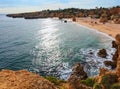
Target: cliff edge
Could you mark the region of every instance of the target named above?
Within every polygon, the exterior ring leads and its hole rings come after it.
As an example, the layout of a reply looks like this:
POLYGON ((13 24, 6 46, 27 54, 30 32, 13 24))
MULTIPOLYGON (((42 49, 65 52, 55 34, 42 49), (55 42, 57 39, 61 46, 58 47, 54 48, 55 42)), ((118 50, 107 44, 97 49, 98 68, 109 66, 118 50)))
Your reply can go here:
POLYGON ((55 85, 49 82, 49 81, 38 75, 27 71, 25 70, 14 71, 10 70, 2 70, 0 73, 0 89, 58 89, 54 86, 55 85))

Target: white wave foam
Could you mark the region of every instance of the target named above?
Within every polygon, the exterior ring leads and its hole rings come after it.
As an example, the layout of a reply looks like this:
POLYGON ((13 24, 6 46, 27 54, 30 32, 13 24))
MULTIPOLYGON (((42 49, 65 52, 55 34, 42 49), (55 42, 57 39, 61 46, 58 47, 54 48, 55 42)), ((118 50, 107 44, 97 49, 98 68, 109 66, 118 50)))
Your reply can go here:
POLYGON ((81 49, 82 55, 84 55, 86 60, 85 61, 84 68, 88 75, 89 76, 94 76, 98 74, 99 72, 99 68, 103 67, 106 68, 110 69, 110 67, 106 67, 104 64, 104 61, 108 60, 112 60, 112 56, 114 55, 112 55, 115 51, 116 50, 112 48, 106 49, 107 53, 108 54, 106 58, 102 58, 97 55, 97 54, 100 49, 95 50, 97 49, 92 49, 90 48, 86 50, 85 49, 81 49))

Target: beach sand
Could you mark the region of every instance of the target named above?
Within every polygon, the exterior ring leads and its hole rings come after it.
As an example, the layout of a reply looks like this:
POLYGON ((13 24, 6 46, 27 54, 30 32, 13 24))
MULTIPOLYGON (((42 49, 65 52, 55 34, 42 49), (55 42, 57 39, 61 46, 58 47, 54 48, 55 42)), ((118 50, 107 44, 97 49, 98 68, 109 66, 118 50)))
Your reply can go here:
POLYGON ((101 32, 105 33, 114 38, 115 38, 116 34, 120 34, 120 24, 115 24, 111 22, 110 21, 104 24, 99 22, 99 19, 83 18, 77 18, 77 21, 76 22, 80 24, 88 27, 91 28, 95 29, 101 32))

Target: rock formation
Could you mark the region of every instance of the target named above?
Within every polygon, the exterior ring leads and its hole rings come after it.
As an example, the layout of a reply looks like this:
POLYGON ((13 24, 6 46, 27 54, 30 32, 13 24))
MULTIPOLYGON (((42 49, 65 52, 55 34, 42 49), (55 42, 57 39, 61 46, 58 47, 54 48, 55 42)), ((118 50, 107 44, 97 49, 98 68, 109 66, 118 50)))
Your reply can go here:
POLYGON ((117 65, 118 53, 118 46, 116 42, 117 41, 113 41, 112 43, 112 47, 116 49, 116 51, 114 55, 113 53, 112 61, 104 61, 104 64, 107 66, 111 66, 112 69, 115 69, 117 65))
POLYGON ((109 70, 104 68, 100 68, 99 70, 99 74, 95 79, 96 82, 99 83, 101 82, 102 76, 106 75, 104 74, 109 74, 111 72, 109 70))
POLYGON ((115 41, 112 41, 112 47, 117 49, 118 47, 115 41))
POLYGON ((72 21, 76 22, 76 17, 74 17, 73 16, 72 21))
POLYGON ((106 58, 107 54, 106 49, 101 49, 100 51, 99 49, 98 56, 99 56, 103 58, 106 58))
POLYGON ((115 40, 116 38, 116 43, 118 46, 118 53, 117 64, 116 73, 120 79, 120 34, 118 34, 117 36, 116 34, 115 40))
MULTIPOLYGON (((110 85, 116 84, 114 83, 118 83, 118 77, 116 73, 104 68, 100 68, 100 72, 98 76, 94 78, 96 79, 95 80, 97 84, 97 86, 101 87, 100 88, 101 89, 114 89, 110 87, 112 86, 110 85)), ((99 88, 95 88, 95 89, 99 89, 99 88)))
POLYGON ((113 67, 111 68, 116 68, 116 73, 120 79, 120 34, 117 34, 115 38, 115 41, 112 42, 114 48, 116 48, 116 51, 114 55, 113 56, 112 61, 106 61, 104 62, 106 66, 107 64, 109 67, 109 65, 113 67))
MULTIPOLYGON (((72 71, 73 71, 71 75, 68 80, 69 81, 61 82, 61 83, 57 85, 53 84, 49 81, 38 75, 33 73, 31 73, 25 70, 14 71, 10 70, 4 70, 0 71, 0 89, 120 89, 120 34, 117 34, 115 38, 116 40, 112 42, 114 48, 116 48, 116 51, 114 55, 113 56, 113 61, 105 61, 106 63, 107 64, 115 67, 117 69, 113 71, 104 68, 100 68, 100 72, 99 75, 91 78, 94 82, 92 86, 86 85, 89 84, 91 84, 92 81, 87 81, 87 83, 83 83, 83 81, 85 81, 89 79, 86 72, 84 70, 83 66, 79 63, 78 63, 74 66, 72 71), (113 87, 117 87, 118 88, 113 88, 113 87)), ((107 50, 101 49, 103 50, 99 52, 102 54, 102 58, 103 56, 103 54, 107 54, 106 51, 107 50)), ((55 81, 57 81, 56 79, 55 81)))
POLYGON ((25 70, 16 71, 8 70, 2 70, 0 73, 0 89, 57 89, 54 85, 47 80, 40 76, 36 74, 31 73, 25 70))
POLYGON ((108 22, 107 14, 105 13, 103 13, 100 18, 100 22, 104 23, 107 22, 108 22))
POLYGON ((80 83, 80 80, 86 79, 88 77, 86 72, 84 70, 83 66, 79 63, 78 63, 73 67, 73 71, 69 79, 68 80, 70 88, 71 89, 91 89, 86 86, 80 83))
POLYGON ((120 34, 117 34, 115 38, 115 41, 112 42, 114 48, 116 48, 116 51, 114 55, 113 56, 112 61, 106 61, 104 62, 107 66, 108 65, 112 66, 112 68, 116 68, 116 73, 120 81, 120 34))
POLYGON ((115 41, 112 42, 113 48, 116 48, 116 51, 114 55, 113 56, 112 61, 107 61, 103 62, 107 65, 110 65, 115 68, 117 68, 113 71, 107 69, 101 68, 100 67, 100 72, 98 76, 96 77, 95 78, 96 83, 97 81, 97 86, 98 86, 102 89, 120 89, 119 83, 120 81, 120 34, 118 34, 117 36, 116 34, 115 41), (113 85, 116 84, 115 86, 113 85))
POLYGON ((85 79, 88 77, 86 72, 85 72, 83 67, 80 63, 76 63, 78 64, 74 64, 76 65, 74 66, 72 72, 73 70, 73 72, 70 77, 70 79, 73 75, 74 76, 80 79, 80 80, 85 79))

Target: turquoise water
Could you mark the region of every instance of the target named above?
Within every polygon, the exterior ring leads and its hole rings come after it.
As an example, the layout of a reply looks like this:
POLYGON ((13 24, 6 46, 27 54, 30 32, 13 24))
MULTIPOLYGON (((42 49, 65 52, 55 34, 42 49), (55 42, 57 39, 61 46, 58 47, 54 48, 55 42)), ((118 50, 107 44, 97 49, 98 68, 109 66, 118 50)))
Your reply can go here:
POLYGON ((0 15, 0 69, 10 69, 15 70, 26 69, 30 71, 38 73, 43 76, 48 75, 52 75, 60 77, 66 79, 69 75, 71 73, 71 69, 75 63, 80 62, 85 66, 85 70, 88 74, 89 76, 93 76, 98 74, 98 68, 102 66, 104 66, 102 62, 102 61, 111 59, 111 55, 108 55, 107 59, 103 59, 98 57, 96 54, 98 50, 102 48, 106 48, 108 52, 109 51, 112 52, 111 45, 111 43, 112 39, 105 35, 89 29, 72 22, 73 21, 68 21, 68 23, 64 23, 61 21, 57 19, 50 19, 52 18, 42 19, 31 20, 17 19, 9 18, 4 15, 0 15), (91 51, 94 54, 90 54, 91 51))

